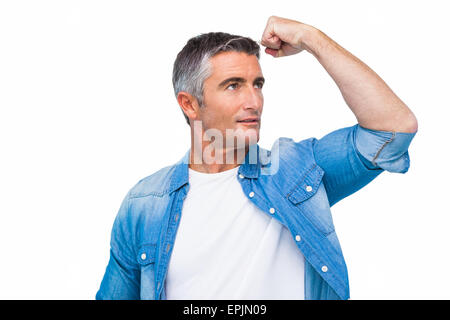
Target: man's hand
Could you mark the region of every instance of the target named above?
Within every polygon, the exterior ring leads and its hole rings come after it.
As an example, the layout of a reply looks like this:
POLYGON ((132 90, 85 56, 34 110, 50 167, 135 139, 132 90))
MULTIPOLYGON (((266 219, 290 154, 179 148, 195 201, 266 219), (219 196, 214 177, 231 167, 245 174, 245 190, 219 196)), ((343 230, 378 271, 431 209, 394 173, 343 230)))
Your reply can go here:
POLYGON ((310 26, 297 21, 287 19, 274 16, 272 16, 268 19, 267 24, 262 36, 261 44, 266 47, 265 52, 275 57, 281 57, 296 54, 307 48, 305 45, 304 39, 313 28, 310 26))

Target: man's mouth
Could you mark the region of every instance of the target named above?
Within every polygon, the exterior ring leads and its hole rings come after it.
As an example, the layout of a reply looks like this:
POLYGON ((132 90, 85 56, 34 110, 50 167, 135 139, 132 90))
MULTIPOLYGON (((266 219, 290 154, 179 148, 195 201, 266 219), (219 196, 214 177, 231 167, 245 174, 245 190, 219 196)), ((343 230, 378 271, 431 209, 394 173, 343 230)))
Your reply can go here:
POLYGON ((236 121, 243 124, 252 125, 259 124, 260 119, 256 117, 249 117, 251 118, 247 118, 236 121))

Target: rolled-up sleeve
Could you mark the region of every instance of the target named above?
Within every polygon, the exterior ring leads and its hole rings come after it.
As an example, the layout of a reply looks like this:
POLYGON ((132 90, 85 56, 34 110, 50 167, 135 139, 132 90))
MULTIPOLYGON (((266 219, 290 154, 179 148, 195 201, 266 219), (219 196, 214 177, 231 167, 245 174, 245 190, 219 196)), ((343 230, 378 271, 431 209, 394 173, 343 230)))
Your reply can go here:
POLYGON ((357 124, 356 125, 336 130, 318 140, 314 139, 313 143, 314 155, 317 163, 324 171, 323 180, 331 206, 362 188, 385 170, 390 172, 403 173, 408 171, 410 163, 408 148, 416 133, 404 133, 373 130, 364 128, 357 124))
POLYGON ((365 160, 369 160, 370 164, 365 161, 363 162, 372 168, 380 168, 390 172, 401 173, 408 172, 410 161, 408 150, 410 144, 416 133, 411 133, 395 132, 372 130, 357 125, 355 143, 359 154, 363 156, 365 160))

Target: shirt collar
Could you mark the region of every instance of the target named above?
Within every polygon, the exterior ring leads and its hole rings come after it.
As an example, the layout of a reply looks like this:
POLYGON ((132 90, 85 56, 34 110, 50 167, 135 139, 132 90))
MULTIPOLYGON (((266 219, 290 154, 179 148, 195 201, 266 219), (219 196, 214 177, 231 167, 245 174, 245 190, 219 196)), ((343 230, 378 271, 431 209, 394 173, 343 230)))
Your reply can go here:
POLYGON ((249 146, 249 150, 247 153, 244 161, 241 165, 238 172, 243 175, 247 178, 258 178, 260 174, 260 165, 261 167, 259 152, 260 154, 260 147, 256 144, 249 146))
MULTIPOLYGON (((261 165, 259 157, 260 149, 257 143, 249 147, 249 150, 246 155, 244 161, 240 166, 238 173, 242 175, 247 178, 258 178, 260 174, 260 169, 261 165)), ((189 172, 190 148, 181 159, 176 163, 171 179, 170 188, 170 192, 174 191, 180 188, 186 184, 188 184, 189 178, 189 172)))
POLYGON ((174 191, 178 189, 188 183, 189 174, 188 173, 188 168, 190 156, 190 148, 181 159, 175 164, 175 168, 173 173, 171 177, 170 190, 170 192, 174 191))

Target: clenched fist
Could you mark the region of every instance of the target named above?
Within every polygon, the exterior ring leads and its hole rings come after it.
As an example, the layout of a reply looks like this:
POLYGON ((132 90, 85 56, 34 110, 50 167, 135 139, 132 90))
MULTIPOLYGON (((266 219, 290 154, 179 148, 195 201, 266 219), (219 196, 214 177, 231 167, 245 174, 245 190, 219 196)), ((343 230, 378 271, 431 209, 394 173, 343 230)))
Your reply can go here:
POLYGON ((315 28, 309 25, 296 21, 275 16, 271 16, 268 20, 261 40, 261 44, 266 47, 265 52, 275 57, 281 57, 296 54, 307 48, 305 42, 306 39, 315 28))

